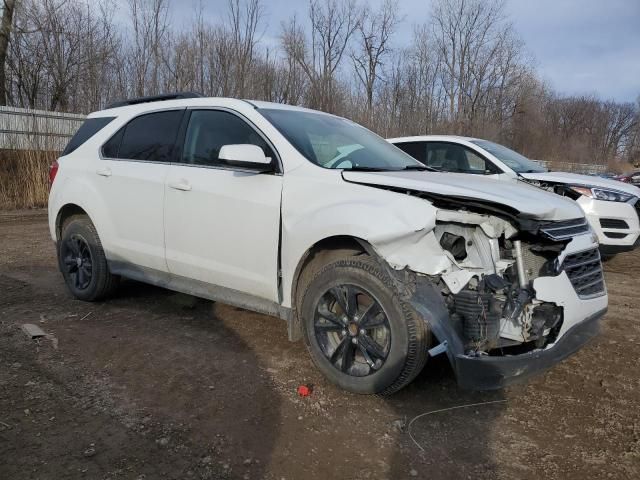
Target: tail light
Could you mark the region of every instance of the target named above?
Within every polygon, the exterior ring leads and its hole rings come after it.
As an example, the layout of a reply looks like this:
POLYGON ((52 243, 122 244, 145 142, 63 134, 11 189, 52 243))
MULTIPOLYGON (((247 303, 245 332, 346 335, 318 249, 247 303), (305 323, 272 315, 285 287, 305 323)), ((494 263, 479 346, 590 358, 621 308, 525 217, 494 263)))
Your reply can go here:
POLYGON ((55 179, 56 175, 58 171, 59 165, 56 159, 50 166, 49 171, 49 182, 50 186, 52 185, 55 179))

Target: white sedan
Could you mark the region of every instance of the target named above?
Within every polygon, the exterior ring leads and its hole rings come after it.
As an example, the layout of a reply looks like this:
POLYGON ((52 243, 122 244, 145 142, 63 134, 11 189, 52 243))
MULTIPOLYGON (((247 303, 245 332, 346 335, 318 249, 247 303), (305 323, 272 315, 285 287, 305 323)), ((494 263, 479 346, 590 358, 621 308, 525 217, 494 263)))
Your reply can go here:
POLYGON ((395 138, 387 140, 395 145, 425 165, 439 171, 485 175, 509 181, 522 180, 575 200, 581 206, 592 229, 598 237, 601 253, 608 256, 636 248, 640 243, 640 223, 639 219, 640 207, 640 188, 617 181, 598 177, 564 172, 549 172, 537 163, 502 145, 490 141, 467 137, 443 135, 430 135, 395 138))

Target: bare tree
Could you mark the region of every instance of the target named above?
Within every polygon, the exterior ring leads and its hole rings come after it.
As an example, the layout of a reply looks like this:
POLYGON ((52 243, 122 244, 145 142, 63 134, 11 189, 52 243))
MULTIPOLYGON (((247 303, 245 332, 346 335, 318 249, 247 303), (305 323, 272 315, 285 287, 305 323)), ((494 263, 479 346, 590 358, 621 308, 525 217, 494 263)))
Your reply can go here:
POLYGON ((128 64, 133 81, 134 95, 144 95, 151 92, 158 93, 160 84, 159 73, 161 62, 162 43, 166 38, 168 27, 168 5, 166 0, 128 0, 129 11, 132 24, 133 36, 131 40, 133 45, 129 55, 129 60, 128 64))
POLYGON ((309 89, 307 102, 310 106, 332 112, 336 112, 337 106, 336 95, 337 91, 336 82, 336 75, 350 40, 361 20, 361 13, 353 0, 338 1, 334 0, 310 0, 309 7, 309 18, 311 25, 310 37, 308 39, 295 19, 285 26, 282 38, 282 42, 286 55, 294 59, 302 68, 309 81, 309 89))
POLYGON ((73 3, 66 0, 24 0, 16 17, 14 33, 7 62, 9 74, 7 89, 15 104, 26 106, 62 110, 85 111, 91 108, 98 109, 109 92, 112 84, 108 79, 110 69, 106 65, 115 56, 113 22, 104 9, 93 9, 86 3, 73 3))
POLYGON ((351 55, 356 75, 365 92, 367 115, 369 122, 372 120, 374 95, 376 83, 380 78, 380 70, 383 65, 384 59, 389 53, 389 40, 394 33, 400 20, 398 12, 398 5, 396 0, 385 0, 378 12, 373 11, 367 6, 363 12, 362 18, 357 27, 358 46, 351 55))
POLYGON ((259 0, 247 0, 244 4, 239 0, 229 0, 229 17, 231 28, 229 32, 232 40, 231 53, 234 59, 234 68, 232 73, 236 81, 236 85, 232 93, 234 96, 243 97, 247 94, 246 78, 254 59, 256 44, 259 39, 257 35, 259 24, 263 14, 263 10, 259 0))
POLYGON ((7 104, 7 88, 6 67, 8 50, 13 26, 13 17, 15 9, 15 0, 3 0, 3 10, 2 17, 0 21, 0 106, 7 104))
POLYGON ((503 50, 508 45, 516 54, 517 42, 512 41, 511 27, 504 19, 504 0, 437 0, 434 7, 432 17, 434 36, 443 64, 441 71, 442 85, 447 95, 449 107, 449 118, 454 129, 459 130, 473 128, 475 118, 487 93, 501 81, 500 70, 503 50))

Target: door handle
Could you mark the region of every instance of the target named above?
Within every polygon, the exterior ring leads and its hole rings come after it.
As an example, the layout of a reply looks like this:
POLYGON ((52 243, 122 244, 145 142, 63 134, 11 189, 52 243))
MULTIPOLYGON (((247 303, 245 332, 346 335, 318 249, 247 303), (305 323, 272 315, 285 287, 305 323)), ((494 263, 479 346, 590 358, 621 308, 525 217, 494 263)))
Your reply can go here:
POLYGON ((101 176, 108 177, 112 175, 112 172, 110 168, 106 167, 107 168, 98 169, 96 172, 97 174, 101 176))
POLYGON ((185 180, 181 180, 177 182, 171 182, 169 183, 169 187, 177 190, 186 191, 190 191, 191 189, 191 185, 185 180))

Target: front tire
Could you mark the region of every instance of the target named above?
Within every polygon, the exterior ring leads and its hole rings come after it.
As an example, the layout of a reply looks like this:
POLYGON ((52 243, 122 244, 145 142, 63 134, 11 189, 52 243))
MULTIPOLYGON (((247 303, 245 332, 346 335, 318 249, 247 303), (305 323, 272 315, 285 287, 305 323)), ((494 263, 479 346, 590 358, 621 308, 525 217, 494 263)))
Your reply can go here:
POLYGON ((301 315, 305 342, 315 364, 330 381, 348 391, 361 394, 392 394, 410 383, 423 368, 427 358, 427 350, 430 340, 430 332, 426 324, 407 303, 401 300, 393 281, 374 258, 363 255, 338 260, 324 266, 309 282, 303 293, 301 315))
POLYGON ((95 301, 103 299, 111 295, 117 286, 119 278, 110 273, 104 251, 95 227, 89 218, 84 215, 75 215, 65 220, 62 227, 61 236, 58 246, 58 259, 59 267, 68 288, 75 297, 84 301, 95 301))

